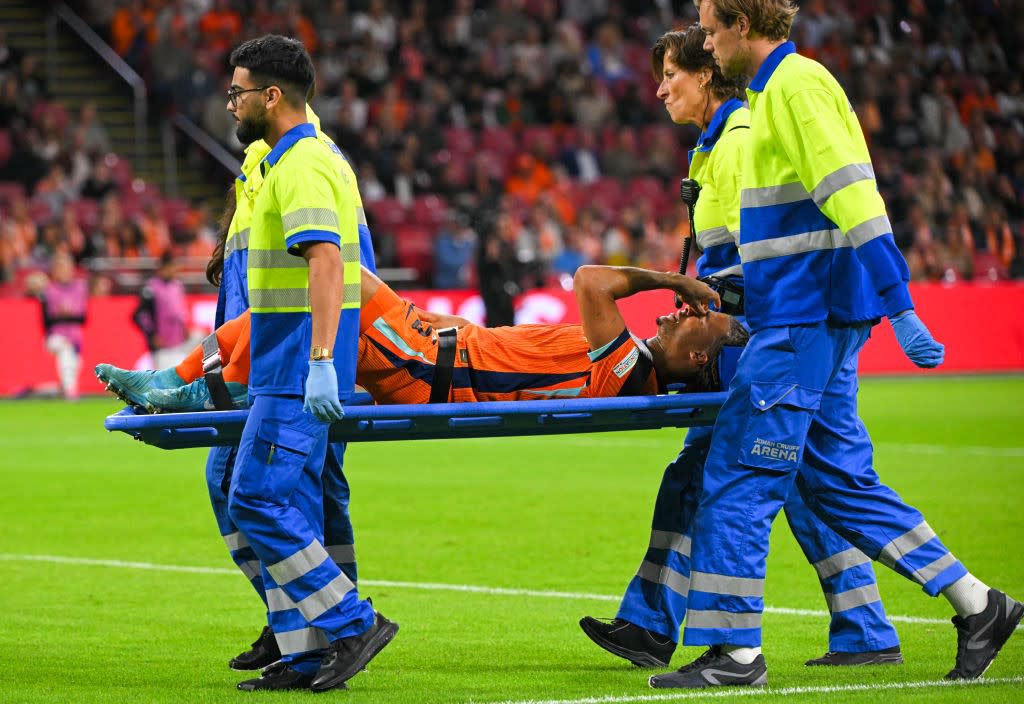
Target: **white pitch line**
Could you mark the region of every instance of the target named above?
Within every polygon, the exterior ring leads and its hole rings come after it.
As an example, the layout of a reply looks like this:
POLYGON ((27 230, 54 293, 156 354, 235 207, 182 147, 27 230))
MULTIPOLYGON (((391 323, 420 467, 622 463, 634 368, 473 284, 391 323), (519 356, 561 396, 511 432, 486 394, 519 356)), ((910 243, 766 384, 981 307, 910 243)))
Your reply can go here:
MULTIPOLYGON (((411 582, 384 580, 359 580, 359 584, 371 587, 386 587, 415 590, 472 593, 502 596, 520 596, 557 599, 616 602, 620 601, 620 596, 590 593, 494 587, 463 584, 411 582)), ((37 554, 0 553, 0 561, 17 561, 50 563, 201 574, 238 575, 237 569, 101 559, 37 554)), ((765 606, 765 613, 789 616, 826 618, 830 615, 824 611, 765 606)), ((949 623, 948 619, 894 615, 889 615, 890 621, 916 624, 945 625, 949 623)))
POLYGON ((899 683, 861 684, 825 686, 791 687, 778 689, 764 688, 736 688, 708 689, 661 694, 609 696, 551 700, 509 700, 501 702, 492 702, 487 704, 621 704, 715 698, 720 699, 748 697, 782 697, 798 695, 829 694, 941 688, 976 687, 996 685, 1024 685, 1024 678, 1020 677, 964 681, 952 681, 940 680, 899 683))
POLYGON ((875 448, 890 451, 906 452, 912 454, 945 455, 958 454, 980 456, 1013 457, 1024 457, 1024 448, 1018 447, 972 446, 961 446, 878 442, 875 448))
MULTIPOLYGON (((1024 447, 970 446, 904 443, 880 441, 874 444, 876 451, 899 453, 931 455, 958 455, 1004 457, 1024 457, 1024 447)), ((682 434, 673 442, 647 437, 633 438, 619 434, 615 436, 603 435, 599 437, 592 435, 586 437, 570 435, 560 436, 558 442, 563 445, 586 447, 641 448, 654 449, 669 447, 681 447, 682 434)), ((516 443, 533 442, 550 442, 550 436, 532 436, 516 439, 516 443)))

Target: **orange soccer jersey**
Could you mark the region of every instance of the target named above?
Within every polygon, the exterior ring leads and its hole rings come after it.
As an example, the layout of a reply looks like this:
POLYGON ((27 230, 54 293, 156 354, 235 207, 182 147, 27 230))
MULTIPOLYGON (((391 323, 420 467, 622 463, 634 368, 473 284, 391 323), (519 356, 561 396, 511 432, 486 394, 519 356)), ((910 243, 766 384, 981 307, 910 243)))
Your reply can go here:
MULTIPOLYGON (((620 336, 600 350, 591 351, 580 325, 521 325, 513 327, 491 328, 470 325, 459 330, 450 402, 499 401, 601 397, 652 394, 661 392, 647 346, 624 329, 620 336)), ((437 336, 431 325, 420 319, 414 306, 383 286, 362 309, 356 381, 380 404, 415 404, 428 402, 437 354, 437 336)))

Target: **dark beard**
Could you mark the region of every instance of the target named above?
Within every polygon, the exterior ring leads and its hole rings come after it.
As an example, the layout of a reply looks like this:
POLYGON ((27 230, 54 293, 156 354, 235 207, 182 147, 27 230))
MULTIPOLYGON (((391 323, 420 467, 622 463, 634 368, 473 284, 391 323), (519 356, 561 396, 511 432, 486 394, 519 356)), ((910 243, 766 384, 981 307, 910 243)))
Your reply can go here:
POLYGON ((236 136, 243 145, 247 146, 252 143, 265 137, 268 125, 265 115, 240 120, 236 129, 236 136))

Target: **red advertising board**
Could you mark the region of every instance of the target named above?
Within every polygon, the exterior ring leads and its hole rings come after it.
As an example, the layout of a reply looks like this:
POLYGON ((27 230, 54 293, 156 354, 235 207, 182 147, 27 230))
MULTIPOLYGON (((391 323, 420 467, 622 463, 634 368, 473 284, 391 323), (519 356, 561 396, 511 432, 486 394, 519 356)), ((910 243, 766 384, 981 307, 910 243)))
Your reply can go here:
MULTIPOLYGON (((919 313, 946 348, 946 362, 938 371, 920 372, 903 356, 887 322, 877 326, 861 357, 860 369, 864 374, 1024 371, 1024 283, 991 284, 913 284, 912 293, 919 313)), ((0 300, 0 317, 9 333, 0 349, 0 396, 12 396, 56 385, 55 363, 45 347, 39 305, 34 300, 0 300)), ((129 297, 107 297, 90 300, 85 331, 81 385, 82 393, 98 393, 103 390, 91 371, 96 363, 107 362, 124 367, 146 368, 152 365, 143 338, 130 320, 136 301, 129 297)), ((517 323, 580 322, 572 291, 555 289, 529 291, 517 300, 517 323)), ((420 291, 401 293, 421 307, 443 313, 454 313, 475 321, 483 321, 483 303, 474 291, 420 291)), ((641 294, 619 302, 633 333, 647 337, 655 332, 654 318, 672 308, 672 293, 661 291, 641 294)), ((209 331, 214 317, 215 299, 209 295, 189 297, 191 324, 197 337, 209 331)))

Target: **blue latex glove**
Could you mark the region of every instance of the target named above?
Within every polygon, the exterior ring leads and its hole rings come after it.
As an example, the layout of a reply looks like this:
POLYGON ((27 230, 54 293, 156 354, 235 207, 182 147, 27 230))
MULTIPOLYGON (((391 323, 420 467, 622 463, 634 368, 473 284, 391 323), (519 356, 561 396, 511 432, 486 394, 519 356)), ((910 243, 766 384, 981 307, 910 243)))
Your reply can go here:
POLYGON ((341 420, 344 416, 344 411, 339 399, 336 371, 332 360, 309 361, 309 371, 305 386, 304 411, 310 412, 314 417, 323 422, 332 422, 341 420))
POLYGON ((912 309, 889 319, 898 341, 906 356, 916 365, 923 368, 935 368, 944 361, 944 346, 935 340, 928 329, 912 309))

